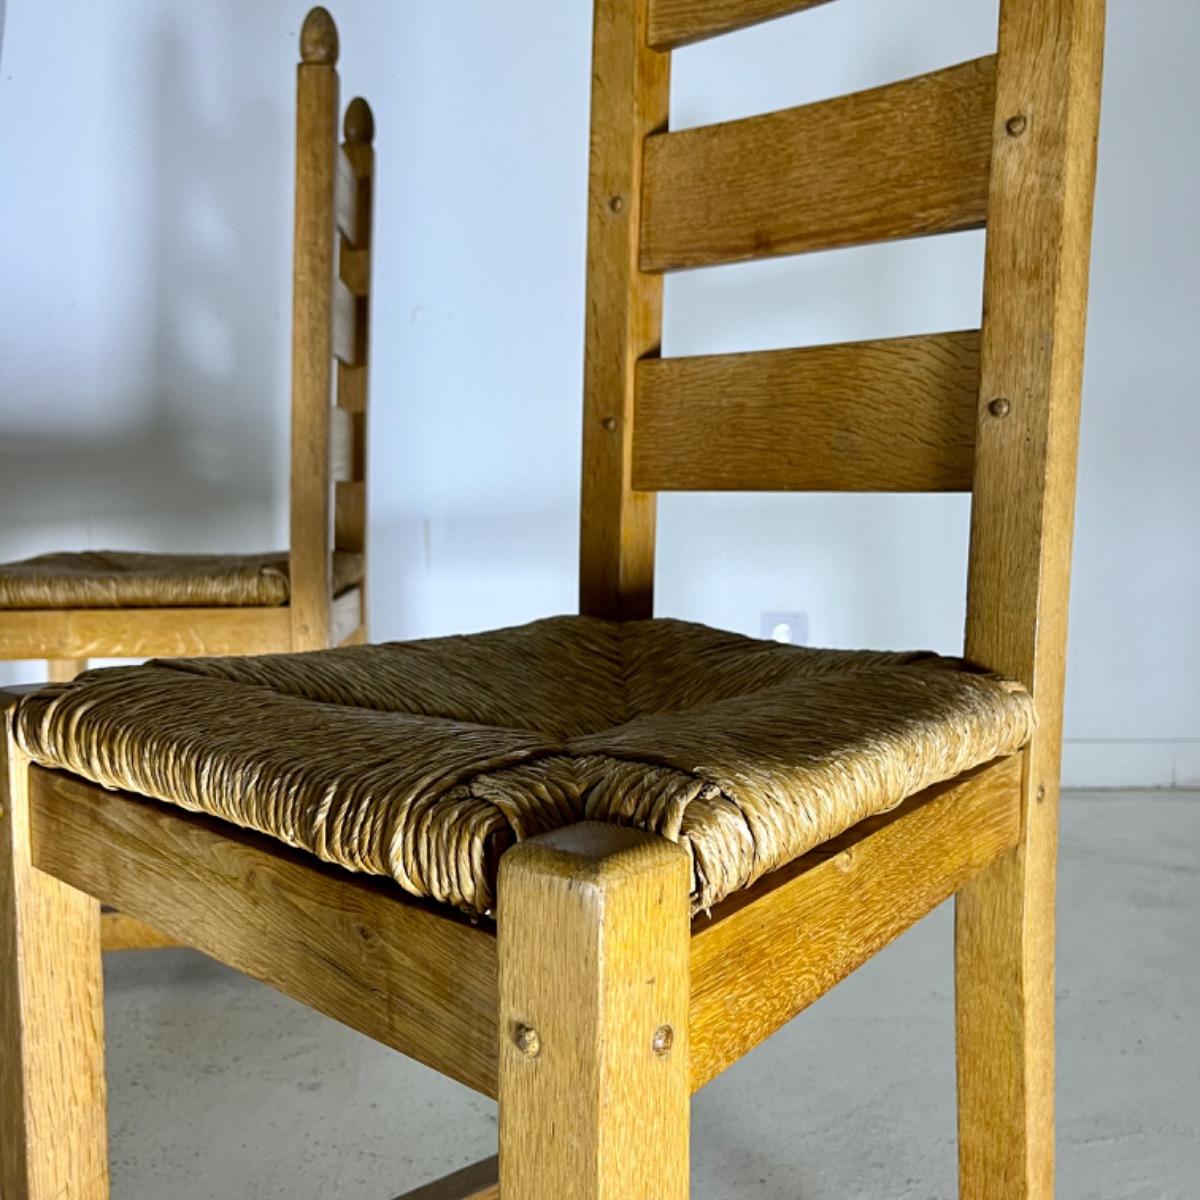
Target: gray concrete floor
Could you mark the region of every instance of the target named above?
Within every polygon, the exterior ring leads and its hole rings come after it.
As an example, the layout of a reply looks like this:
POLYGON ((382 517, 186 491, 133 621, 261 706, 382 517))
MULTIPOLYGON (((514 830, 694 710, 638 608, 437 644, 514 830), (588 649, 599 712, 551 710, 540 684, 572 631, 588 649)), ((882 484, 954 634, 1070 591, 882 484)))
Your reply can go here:
MULTIPOLYGON (((495 1105, 189 951, 116 955, 106 971, 114 1195, 121 1200, 306 1200, 383 1200, 495 1151, 495 1105)), ((1070 796, 1064 805, 1060 900, 1059 1003, 1059 1200, 1192 1200, 1200 1186, 1200 794, 1070 796)), ((955 1195, 951 911, 945 905, 702 1092, 694 1102, 694 1196, 703 1200, 947 1200, 955 1195)))

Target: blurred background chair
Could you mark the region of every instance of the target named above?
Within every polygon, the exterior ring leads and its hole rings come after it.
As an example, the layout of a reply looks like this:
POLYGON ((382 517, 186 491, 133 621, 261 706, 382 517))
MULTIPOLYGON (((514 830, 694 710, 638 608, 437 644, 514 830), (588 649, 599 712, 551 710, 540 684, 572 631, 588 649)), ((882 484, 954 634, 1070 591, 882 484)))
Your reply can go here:
POLYGON ((0 565, 0 660, 47 659, 52 680, 72 679, 95 657, 244 654, 321 648, 365 639, 366 420, 368 393, 368 302, 370 286, 373 177, 373 115, 365 100, 354 99, 344 114, 344 141, 339 146, 338 34, 330 14, 319 7, 308 15, 301 37, 303 61, 331 68, 306 86, 303 74, 297 96, 290 505, 290 552, 231 555, 110 551, 55 552, 0 565))
MULTIPOLYGON (((189 554, 95 550, 51 553, 0 565, 0 660, 46 659, 52 681, 69 680, 86 668, 89 658, 249 654, 318 649, 366 640, 366 439, 374 154, 372 111, 361 97, 340 113, 337 28, 330 14, 319 6, 308 14, 301 35, 302 64, 297 91, 293 291, 290 517, 290 551, 258 554, 189 554)), ((160 935, 115 913, 105 913, 105 948, 139 948, 167 942, 160 935)))

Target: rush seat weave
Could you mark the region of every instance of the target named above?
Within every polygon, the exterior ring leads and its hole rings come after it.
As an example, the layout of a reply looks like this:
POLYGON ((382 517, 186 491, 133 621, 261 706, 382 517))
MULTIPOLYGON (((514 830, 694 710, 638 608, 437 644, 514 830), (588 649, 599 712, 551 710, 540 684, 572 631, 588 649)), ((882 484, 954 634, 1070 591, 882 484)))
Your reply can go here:
MULTIPOLYGON (((0 564, 0 609, 44 609, 280 606, 288 602, 290 593, 289 560, 287 553, 235 555, 209 554, 158 554, 116 551, 50 553, 21 561, 0 564)), ((333 555, 333 586, 335 594, 361 582, 363 573, 362 555, 338 552, 333 555)))
POLYGON ((405 891, 481 915, 492 910, 497 858, 513 841, 587 818, 637 826, 683 844, 693 858, 693 905, 705 908, 769 871, 926 787, 1022 747, 1035 725, 1032 700, 1021 686, 931 654, 818 650, 765 642, 665 618, 621 623, 582 617, 557 617, 491 633, 288 655, 164 661, 94 672, 26 697, 16 713, 17 737, 34 760, 100 783, 227 819, 353 870, 392 876, 405 891))

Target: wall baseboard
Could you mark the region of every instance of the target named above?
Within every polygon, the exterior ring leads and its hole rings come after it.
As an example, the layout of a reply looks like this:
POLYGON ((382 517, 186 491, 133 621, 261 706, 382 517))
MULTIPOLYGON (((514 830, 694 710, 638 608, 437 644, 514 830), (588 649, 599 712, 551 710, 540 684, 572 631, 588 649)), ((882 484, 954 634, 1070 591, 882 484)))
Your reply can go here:
POLYGON ((1145 788, 1150 789, 1200 789, 1200 739, 1065 739, 1063 748, 1062 783, 1064 788, 1087 789, 1145 788))

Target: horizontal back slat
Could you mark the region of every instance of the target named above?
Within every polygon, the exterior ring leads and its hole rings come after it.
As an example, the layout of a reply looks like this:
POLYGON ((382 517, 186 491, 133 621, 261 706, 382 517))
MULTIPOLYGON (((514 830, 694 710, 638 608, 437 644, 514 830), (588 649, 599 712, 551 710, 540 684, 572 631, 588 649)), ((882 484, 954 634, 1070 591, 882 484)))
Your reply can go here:
POLYGON ((650 0, 649 43, 654 49, 665 50, 755 24, 824 3, 829 0, 650 0))
POLYGON ((345 283, 339 279, 334 282, 333 307, 333 345, 334 357, 346 364, 353 365, 358 362, 358 299, 345 283))
POLYGON ((339 274, 342 281, 357 296, 369 295, 371 267, 370 247, 357 248, 351 247, 343 242, 339 259, 339 274))
POLYGON ((695 490, 772 491, 967 491, 971 490, 980 369, 978 330, 896 339, 747 354, 642 360, 638 365, 632 472, 634 488, 647 491, 695 490))
POLYGON ((363 480, 337 483, 335 490, 335 547, 340 550, 362 553, 365 549, 366 511, 366 489, 363 480))
POLYGON ((824 102, 726 123, 647 138, 640 255, 642 270, 658 271, 775 256, 978 227, 986 221, 995 89, 995 55, 924 76, 824 102))
POLYGON ((361 245, 363 240, 360 226, 359 179, 356 171, 347 154, 345 147, 339 147, 336 159, 335 210, 338 227, 344 237, 353 245, 361 245))

